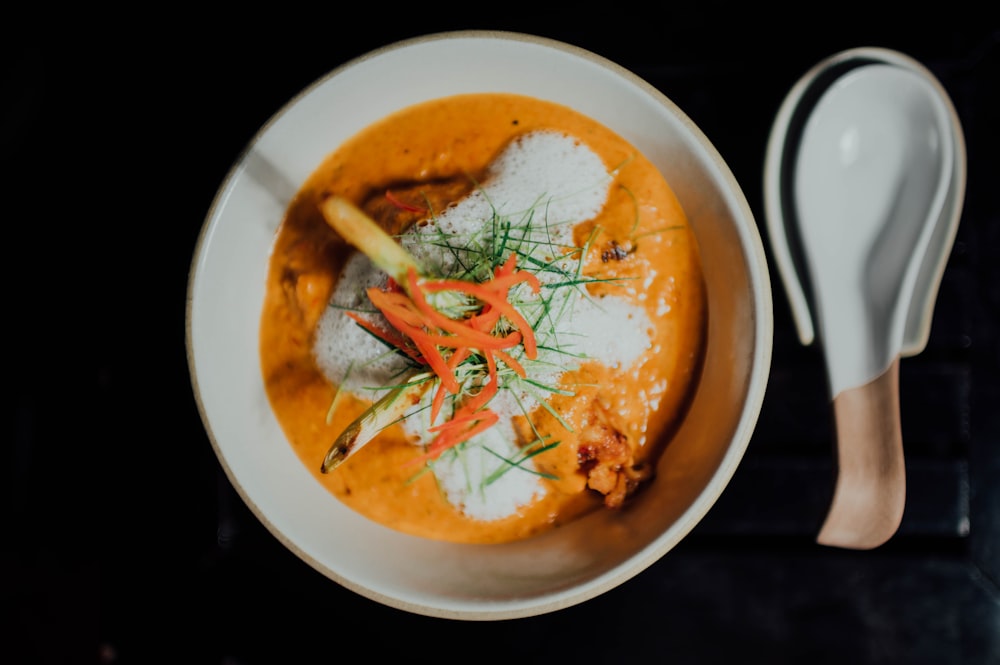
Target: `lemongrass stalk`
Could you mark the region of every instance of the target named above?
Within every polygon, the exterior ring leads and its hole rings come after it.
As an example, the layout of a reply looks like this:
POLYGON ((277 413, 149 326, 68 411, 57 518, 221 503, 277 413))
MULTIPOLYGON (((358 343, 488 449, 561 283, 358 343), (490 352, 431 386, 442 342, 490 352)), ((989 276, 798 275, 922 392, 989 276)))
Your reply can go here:
POLYGON ((339 196, 330 196, 321 201, 320 208, 326 222, 350 244, 366 255, 375 264, 405 288, 408 272, 411 268, 420 274, 420 268, 416 260, 369 216, 351 202, 339 196))
POLYGON ((429 383, 425 381, 413 381, 394 388, 374 403, 349 425, 344 430, 337 438, 326 453, 321 468, 322 473, 329 473, 370 441, 385 428, 402 419, 408 410, 419 402, 429 383))

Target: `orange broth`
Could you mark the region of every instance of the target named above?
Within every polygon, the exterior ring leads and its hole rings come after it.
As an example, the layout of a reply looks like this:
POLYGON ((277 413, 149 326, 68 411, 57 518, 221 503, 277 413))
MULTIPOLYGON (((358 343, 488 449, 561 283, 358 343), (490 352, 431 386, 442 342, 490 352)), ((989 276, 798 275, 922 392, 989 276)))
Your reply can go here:
POLYGON ((579 224, 573 233, 580 247, 598 224, 601 230, 586 256, 586 272, 610 278, 629 278, 625 286, 602 283, 588 288, 609 290, 646 310, 654 326, 650 345, 627 373, 589 361, 563 381, 573 381, 574 397, 556 395, 547 402, 569 422, 577 422, 588 410, 601 409, 628 438, 637 459, 653 466, 684 411, 702 361, 706 316, 701 266, 697 245, 678 200, 659 172, 637 149, 604 126, 564 106, 525 96, 483 93, 437 99, 406 108, 371 125, 335 149, 303 185, 289 207, 277 235, 270 261, 260 327, 260 359, 267 396, 295 454, 325 488, 353 510, 393 529, 420 536, 456 542, 495 543, 530 537, 604 506, 601 494, 587 488, 587 479, 578 469, 576 433, 565 430, 553 417, 541 412, 532 420, 543 431, 552 432, 561 445, 534 458, 539 470, 555 475, 544 496, 510 516, 489 522, 468 517, 446 500, 431 472, 417 476, 411 462, 419 452, 398 425, 385 431, 328 474, 320 472, 323 458, 336 436, 369 405, 362 399, 341 393, 329 424, 326 418, 338 390, 317 367, 312 348, 316 325, 330 298, 344 260, 352 250, 329 228, 318 209, 324 195, 335 192, 360 206, 401 183, 412 186, 460 176, 481 178, 494 158, 515 137, 534 130, 551 129, 576 137, 598 154, 614 177, 605 207, 595 219, 579 224))

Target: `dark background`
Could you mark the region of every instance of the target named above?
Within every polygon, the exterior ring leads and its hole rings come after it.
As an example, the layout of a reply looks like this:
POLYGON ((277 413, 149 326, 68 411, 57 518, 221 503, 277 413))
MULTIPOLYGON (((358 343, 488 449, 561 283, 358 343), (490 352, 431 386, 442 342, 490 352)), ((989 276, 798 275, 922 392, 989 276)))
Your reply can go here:
POLYGON ((0 145, 4 211, 5 411, 0 598, 5 602, 0 661, 14 663, 317 663, 352 658, 516 659, 529 662, 824 663, 988 664, 1000 662, 1000 142, 1000 22, 959 3, 935 6, 936 15, 860 12, 845 6, 815 7, 811 17, 705 3, 651 11, 623 3, 582 14, 506 5, 471 14, 468 7, 243 8, 236 14, 181 13, 178 9, 11 18, 4 27, 0 145), (902 362, 900 384, 908 489, 906 513, 897 536, 875 551, 857 552, 822 547, 813 542, 833 490, 832 426, 820 351, 799 345, 773 262, 775 334, 772 373, 759 422, 745 459, 717 506, 677 548, 623 586, 577 606, 536 618, 479 623, 431 619, 388 608, 339 587, 296 558, 255 520, 226 479, 201 425, 191 387, 185 348, 185 299, 192 252, 217 188, 255 132, 293 96, 337 65, 396 39, 463 28, 502 29, 556 38, 614 60, 658 87, 698 124, 730 166, 751 205, 765 243, 762 173, 768 130, 785 95, 806 69, 840 50, 861 46, 890 47, 918 59, 938 77, 951 96, 965 129, 969 177, 963 216, 941 287, 928 349, 902 362))

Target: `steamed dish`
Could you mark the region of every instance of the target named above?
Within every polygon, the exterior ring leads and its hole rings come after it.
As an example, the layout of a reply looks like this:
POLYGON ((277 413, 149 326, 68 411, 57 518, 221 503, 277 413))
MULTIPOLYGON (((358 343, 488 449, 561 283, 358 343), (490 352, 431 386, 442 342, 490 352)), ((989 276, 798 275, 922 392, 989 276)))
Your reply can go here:
POLYGON ((704 343, 705 303, 697 245, 671 188, 642 154, 610 130, 568 108, 532 98, 505 94, 473 94, 428 101, 380 120, 335 149, 306 182, 290 206, 274 242, 260 332, 262 371, 271 405, 297 455, 327 489, 351 508, 393 529, 425 537, 464 542, 502 542, 542 532, 597 509, 621 509, 655 477, 655 463, 683 412, 697 379, 704 343), (397 243, 405 260, 383 260, 369 234, 351 243, 331 219, 331 200, 356 208, 397 243))

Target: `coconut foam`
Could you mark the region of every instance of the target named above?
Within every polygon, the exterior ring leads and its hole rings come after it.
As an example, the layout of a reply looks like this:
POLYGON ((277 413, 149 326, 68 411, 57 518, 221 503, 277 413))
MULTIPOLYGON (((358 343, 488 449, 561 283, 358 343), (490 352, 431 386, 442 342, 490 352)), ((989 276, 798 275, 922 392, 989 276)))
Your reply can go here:
MULTIPOLYGON (((601 158, 578 139, 555 131, 531 132, 512 142, 491 165, 488 176, 477 190, 402 235, 400 242, 429 274, 450 274, 463 255, 442 250, 439 242, 428 242, 445 235, 455 239, 449 245, 490 242, 499 219, 517 226, 521 243, 518 251, 539 265, 550 264, 556 269, 535 272, 541 284, 551 284, 576 269, 579 258, 569 255, 575 226, 596 216, 606 203, 611 179, 601 158)), ((525 367, 536 384, 557 386, 562 375, 575 368, 567 363, 567 353, 617 368, 627 368, 649 347, 651 324, 643 308, 611 295, 593 299, 584 289, 564 288, 548 289, 545 301, 523 284, 511 288, 511 297, 528 320, 538 320, 542 312, 557 309, 561 314, 551 325, 535 329, 539 350, 537 359, 525 367)), ((530 458, 523 459, 511 419, 539 407, 537 392, 515 383, 498 392, 488 406, 501 417, 496 425, 432 462, 432 471, 449 501, 473 519, 494 520, 510 515, 546 491, 530 458), (519 468, 511 467, 507 460, 518 460, 519 468)), ((385 285, 387 278, 364 254, 356 253, 346 262, 329 306, 319 322, 314 349, 317 365, 332 383, 368 399, 377 399, 385 386, 395 384, 410 370, 406 362, 345 315, 346 311, 372 312, 374 308, 365 293, 369 287, 385 285)), ((413 408, 402 425, 422 446, 433 439, 426 402, 413 408)), ((385 324, 378 313, 364 315, 385 324)))

